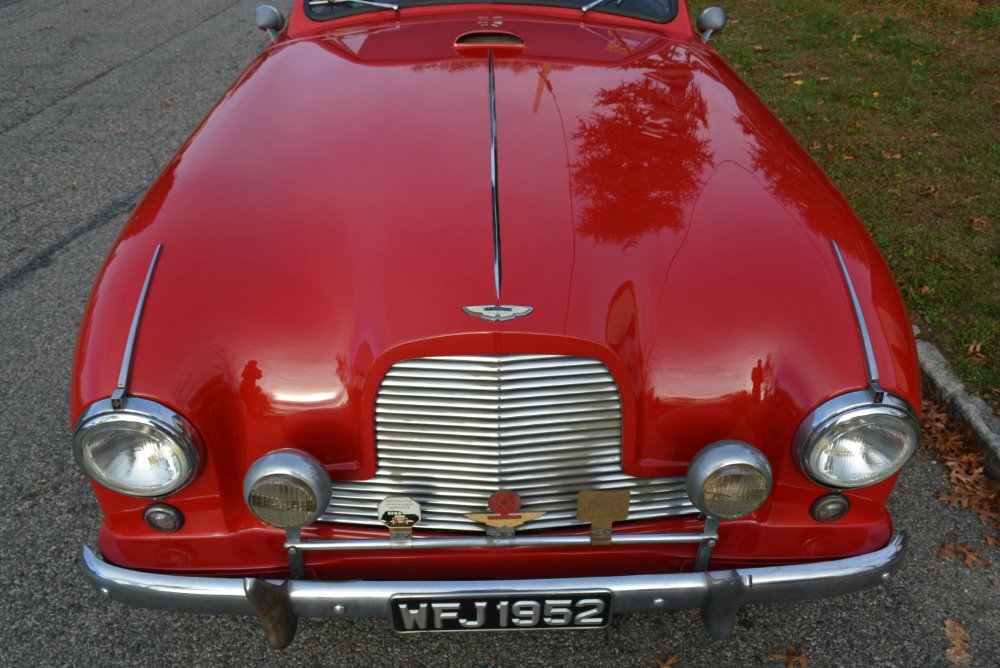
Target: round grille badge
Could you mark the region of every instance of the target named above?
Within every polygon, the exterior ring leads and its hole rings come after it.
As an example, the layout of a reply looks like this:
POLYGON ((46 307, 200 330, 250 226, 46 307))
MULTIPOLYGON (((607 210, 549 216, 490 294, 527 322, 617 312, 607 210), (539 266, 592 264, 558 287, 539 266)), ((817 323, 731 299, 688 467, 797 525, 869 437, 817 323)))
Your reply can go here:
POLYGON ((390 529, 397 529, 410 528, 421 520, 421 511, 419 503, 409 497, 401 496, 389 496, 377 505, 377 513, 379 520, 390 529))
POLYGON ((489 498, 489 508, 496 513, 500 515, 507 515, 518 512, 522 504, 521 498, 516 492, 508 491, 497 491, 489 498))

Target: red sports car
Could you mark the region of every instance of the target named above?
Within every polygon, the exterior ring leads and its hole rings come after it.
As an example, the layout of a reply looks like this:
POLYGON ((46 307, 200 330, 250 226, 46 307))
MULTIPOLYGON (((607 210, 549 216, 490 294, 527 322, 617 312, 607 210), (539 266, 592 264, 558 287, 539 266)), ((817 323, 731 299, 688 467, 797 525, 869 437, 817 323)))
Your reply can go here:
POLYGON ((824 596, 876 586, 896 569, 906 546, 884 507, 899 471, 917 447, 920 382, 912 333, 895 283, 867 230, 819 168, 706 41, 726 24, 722 10, 706 9, 693 30, 684 0, 510 0, 501 4, 431 0, 296 0, 289 22, 265 5, 255 17, 272 39, 160 175, 126 225, 97 279, 81 329, 71 387, 75 453, 102 506, 99 552, 83 547, 85 574, 106 596, 140 606, 259 615, 272 647, 292 641, 298 617, 380 617, 401 632, 600 627, 615 613, 701 608, 712 636, 728 635, 741 604, 824 596))

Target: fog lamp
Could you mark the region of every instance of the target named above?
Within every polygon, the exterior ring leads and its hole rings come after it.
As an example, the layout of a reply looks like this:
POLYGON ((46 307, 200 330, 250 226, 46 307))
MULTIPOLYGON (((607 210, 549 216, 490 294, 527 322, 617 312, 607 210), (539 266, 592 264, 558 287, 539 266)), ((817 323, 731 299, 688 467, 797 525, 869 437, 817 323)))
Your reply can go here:
POLYGON ((819 497, 813 504, 811 509, 811 513, 814 519, 820 522, 828 523, 836 521, 842 518, 850 510, 850 503, 846 496, 834 493, 819 497))
POLYGON ((688 492, 693 504, 707 515, 720 519, 736 519, 750 514, 763 504, 771 490, 772 478, 770 466, 765 456, 753 446, 740 441, 719 441, 708 446, 698 453, 690 465, 686 479, 688 492))
POLYGON ((184 518, 181 512, 176 508, 167 504, 155 504, 146 508, 143 515, 144 522, 151 528, 162 533, 172 533, 177 531, 184 525, 184 518))
POLYGON ((264 523, 281 528, 298 528, 312 523, 321 516, 328 503, 330 495, 330 483, 328 475, 316 459, 305 453, 293 450, 280 450, 262 457, 251 466, 244 480, 243 490, 246 503, 253 514, 264 523))

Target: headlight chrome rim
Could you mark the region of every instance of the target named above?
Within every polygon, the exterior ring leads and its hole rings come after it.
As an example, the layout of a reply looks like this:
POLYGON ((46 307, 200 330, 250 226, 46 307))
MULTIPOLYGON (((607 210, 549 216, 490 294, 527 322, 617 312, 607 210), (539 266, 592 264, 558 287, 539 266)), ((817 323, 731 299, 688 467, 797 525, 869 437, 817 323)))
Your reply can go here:
POLYGON ((190 422, 177 412, 157 402, 133 397, 124 397, 121 408, 115 409, 110 399, 98 401, 86 409, 77 421, 73 436, 73 448, 77 463, 91 480, 112 491, 136 498, 161 499, 176 493, 191 483, 201 471, 204 448, 199 434, 190 422), (85 448, 88 438, 96 431, 111 428, 117 424, 126 425, 140 431, 153 431, 165 436, 175 445, 181 472, 171 481, 157 487, 142 491, 116 481, 99 468, 85 448))
POLYGON ((331 482, 328 474, 316 458, 309 454, 295 449, 280 449, 267 454, 254 462, 245 475, 243 485, 243 497, 248 509, 259 520, 269 526, 285 529, 295 529, 314 523, 325 511, 331 495, 331 482), (304 485, 314 495, 315 507, 312 513, 293 523, 277 523, 261 515, 252 503, 252 497, 255 487, 271 480, 278 481, 283 478, 289 478, 304 485))
POLYGON ((725 520, 737 519, 748 516, 757 511, 766 501, 770 494, 773 483, 773 474, 769 463, 765 455, 755 447, 745 442, 734 440, 725 440, 712 443, 699 451, 692 461, 686 477, 686 484, 689 496, 692 502, 700 511, 713 518, 725 520), (760 476, 763 491, 758 500, 750 502, 737 513, 731 512, 721 512, 717 506, 713 508, 706 495, 706 486, 715 477, 731 475, 740 470, 754 473, 760 476))
POLYGON ((828 489, 857 489, 881 483, 899 472, 910 460, 919 446, 920 434, 920 424, 915 411, 904 398, 885 392, 881 402, 876 402, 874 394, 869 390, 859 390, 835 397, 820 405, 805 418, 796 431, 793 442, 793 448, 801 470, 814 482, 828 489), (816 448, 826 436, 839 430, 848 431, 847 425, 858 420, 871 420, 875 418, 895 420, 901 431, 909 431, 911 438, 900 451, 900 455, 894 458, 894 463, 876 476, 854 481, 839 479, 820 471, 816 465, 816 448))

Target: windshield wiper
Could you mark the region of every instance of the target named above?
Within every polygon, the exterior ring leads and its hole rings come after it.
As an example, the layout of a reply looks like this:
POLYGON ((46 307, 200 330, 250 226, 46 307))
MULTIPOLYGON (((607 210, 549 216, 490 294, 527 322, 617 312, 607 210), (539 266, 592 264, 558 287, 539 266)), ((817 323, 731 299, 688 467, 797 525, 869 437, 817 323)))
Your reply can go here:
MULTIPOLYGON (((593 0, 580 8, 584 14, 591 9, 609 0, 593 0)), ((617 6, 621 5, 623 0, 616 0, 614 4, 617 6)))
POLYGON ((311 6, 329 5, 346 4, 356 4, 394 10, 393 11, 398 13, 400 7, 396 4, 379 2, 372 0, 310 0, 309 5, 311 6))

